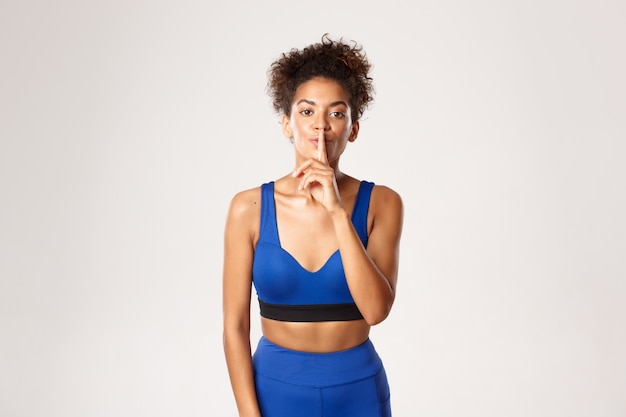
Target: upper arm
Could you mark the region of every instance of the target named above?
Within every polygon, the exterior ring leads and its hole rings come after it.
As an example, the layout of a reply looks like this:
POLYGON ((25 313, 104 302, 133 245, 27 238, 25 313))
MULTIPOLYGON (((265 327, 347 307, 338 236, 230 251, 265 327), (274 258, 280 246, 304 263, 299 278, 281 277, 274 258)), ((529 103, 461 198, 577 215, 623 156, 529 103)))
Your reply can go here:
POLYGON ((259 197, 260 193, 255 190, 249 190, 236 194, 231 202, 227 217, 224 236, 223 285, 223 303, 224 327, 239 327, 243 326, 249 328, 250 314, 250 301, 252 282, 252 267, 254 252, 254 248, 258 235, 260 212, 260 202, 259 197))
POLYGON ((368 241, 367 252, 377 267, 390 283, 391 288, 395 291, 398 273, 399 253, 400 240, 402 231, 403 219, 403 203, 400 195, 388 187, 382 186, 375 186, 370 200, 370 208, 368 216, 371 222, 371 226, 368 241))

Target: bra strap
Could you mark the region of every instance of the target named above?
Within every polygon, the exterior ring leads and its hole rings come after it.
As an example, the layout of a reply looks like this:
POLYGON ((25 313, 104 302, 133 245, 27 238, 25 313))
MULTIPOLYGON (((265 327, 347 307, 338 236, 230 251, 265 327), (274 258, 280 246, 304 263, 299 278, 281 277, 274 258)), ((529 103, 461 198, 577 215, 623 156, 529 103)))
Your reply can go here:
POLYGON ((263 183, 261 187, 261 200, 260 231, 259 242, 267 242, 279 246, 279 242, 276 218, 274 196, 274 182, 263 183))
POLYGON ((352 222, 364 246, 367 247, 368 238, 367 221, 370 199, 371 193, 374 186, 374 182, 365 181, 361 181, 357 194, 352 214, 352 222))

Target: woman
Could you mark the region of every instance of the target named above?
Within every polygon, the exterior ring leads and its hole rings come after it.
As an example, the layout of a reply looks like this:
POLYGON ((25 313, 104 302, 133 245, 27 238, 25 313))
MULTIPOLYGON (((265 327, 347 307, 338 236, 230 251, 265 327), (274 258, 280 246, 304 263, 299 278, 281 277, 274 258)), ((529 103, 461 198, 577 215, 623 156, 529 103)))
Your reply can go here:
POLYGON ((281 116, 282 133, 294 143, 295 169, 285 177, 236 194, 232 200, 226 222, 223 278, 224 348, 231 383, 240 417, 391 417, 389 388, 383 366, 369 338, 370 327, 381 322, 388 316, 395 297, 403 208, 400 196, 390 188, 351 177, 340 170, 338 162, 348 143, 356 141, 359 131, 359 120, 372 98, 371 66, 359 45, 331 40, 326 34, 320 43, 286 53, 271 65, 268 85, 275 109, 281 116), (250 344, 250 303, 253 284, 260 304, 262 336, 253 356, 250 344))

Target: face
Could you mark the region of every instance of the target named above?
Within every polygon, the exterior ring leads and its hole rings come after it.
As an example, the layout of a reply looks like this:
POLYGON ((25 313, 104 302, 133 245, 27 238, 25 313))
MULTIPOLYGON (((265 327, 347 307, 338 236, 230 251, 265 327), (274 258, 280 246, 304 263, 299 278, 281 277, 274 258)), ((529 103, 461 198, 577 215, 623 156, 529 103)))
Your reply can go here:
POLYGON ((284 115, 282 119, 282 126, 284 135, 293 140, 297 158, 302 160, 317 157, 317 144, 320 130, 324 131, 326 149, 329 163, 336 163, 345 149, 347 142, 356 140, 359 127, 358 122, 352 122, 349 95, 339 83, 331 79, 316 77, 302 84, 297 89, 292 104, 290 116, 284 115))

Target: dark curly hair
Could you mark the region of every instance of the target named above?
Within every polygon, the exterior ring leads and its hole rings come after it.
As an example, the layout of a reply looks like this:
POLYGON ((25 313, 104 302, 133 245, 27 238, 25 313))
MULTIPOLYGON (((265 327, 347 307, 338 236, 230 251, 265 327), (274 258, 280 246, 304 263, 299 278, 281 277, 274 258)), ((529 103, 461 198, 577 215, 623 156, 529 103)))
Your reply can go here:
POLYGON ((280 58, 273 62, 268 71, 268 79, 267 90, 272 99, 273 106, 276 112, 289 115, 291 110, 292 101, 296 90, 301 84, 315 77, 324 77, 337 81, 349 93, 352 109, 351 114, 353 122, 359 120, 368 106, 373 100, 374 89, 372 79, 369 75, 371 66, 361 45, 354 42, 346 43, 341 39, 334 41, 326 34, 322 36, 321 42, 310 45, 300 50, 294 49, 282 54, 280 58))

